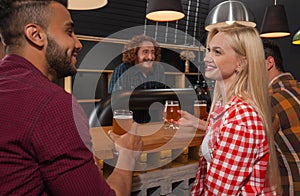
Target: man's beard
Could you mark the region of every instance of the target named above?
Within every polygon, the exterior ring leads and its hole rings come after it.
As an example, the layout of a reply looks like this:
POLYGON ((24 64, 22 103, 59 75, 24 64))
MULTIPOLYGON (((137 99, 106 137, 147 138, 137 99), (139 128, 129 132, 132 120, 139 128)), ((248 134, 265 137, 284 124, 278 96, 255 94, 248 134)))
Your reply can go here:
POLYGON ((138 64, 135 65, 144 73, 147 74, 153 72, 154 61, 151 61, 152 65, 151 63, 151 66, 144 66, 143 63, 149 63, 149 61, 144 61, 138 64))
POLYGON ((49 72, 58 78, 62 78, 68 76, 72 76, 76 74, 77 70, 72 65, 72 56, 68 57, 67 53, 67 49, 66 51, 61 47, 59 45, 55 40, 48 35, 47 40, 48 38, 48 46, 46 50, 46 58, 49 68, 49 72))

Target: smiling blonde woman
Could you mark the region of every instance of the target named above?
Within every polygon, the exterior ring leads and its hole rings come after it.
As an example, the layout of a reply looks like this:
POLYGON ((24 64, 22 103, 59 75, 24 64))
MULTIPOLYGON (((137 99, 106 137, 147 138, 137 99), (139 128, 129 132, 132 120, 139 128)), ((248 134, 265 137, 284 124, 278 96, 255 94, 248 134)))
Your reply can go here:
MULTIPOLYGON (((268 94, 266 72, 264 64, 264 52, 261 40, 255 28, 235 24, 230 26, 211 30, 208 35, 207 44, 207 52, 204 60, 206 65, 205 76, 216 81, 216 85, 211 109, 208 121, 207 126, 203 125, 203 121, 199 121, 197 128, 206 129, 206 134, 202 144, 199 165, 195 180, 191 191, 191 195, 276 195, 281 193, 279 179, 279 174, 277 160, 275 155, 273 138, 271 124, 270 102, 268 94)), ((184 125, 192 125, 197 119, 191 115, 184 111, 180 111, 183 117, 178 122, 184 125)))

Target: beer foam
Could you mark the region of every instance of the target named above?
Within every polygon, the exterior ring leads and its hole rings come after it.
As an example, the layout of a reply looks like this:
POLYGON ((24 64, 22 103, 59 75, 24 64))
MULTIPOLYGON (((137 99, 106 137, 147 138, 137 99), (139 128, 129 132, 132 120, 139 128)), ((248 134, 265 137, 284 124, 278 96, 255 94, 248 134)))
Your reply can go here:
POLYGON ((194 106, 206 106, 208 104, 194 104, 194 106))
POLYGON ((128 119, 132 119, 132 116, 124 115, 116 115, 112 118, 119 119, 125 119, 123 120, 128 119))
POLYGON ((177 103, 173 103, 169 104, 166 104, 166 106, 179 106, 179 104, 177 103))

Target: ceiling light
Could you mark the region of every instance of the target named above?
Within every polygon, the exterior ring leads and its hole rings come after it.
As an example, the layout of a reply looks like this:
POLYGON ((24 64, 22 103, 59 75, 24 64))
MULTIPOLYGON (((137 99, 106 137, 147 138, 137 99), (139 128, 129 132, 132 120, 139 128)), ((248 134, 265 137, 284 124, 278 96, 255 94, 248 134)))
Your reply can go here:
POLYGON ((230 1, 225 1, 220 3, 213 8, 212 9, 207 16, 205 23, 205 29, 208 31, 215 27, 224 26, 230 25, 234 23, 238 23, 247 26, 255 27, 256 25, 254 17, 252 13, 243 3, 239 1, 229 0, 230 1))
POLYGON ((105 6, 108 2, 108 0, 68 0, 68 9, 73 10, 86 10, 97 9, 105 6))
POLYGON ((267 7, 265 12, 260 33, 260 36, 264 38, 276 38, 280 37, 289 36, 290 34, 286 13, 283 5, 276 5, 276 0, 275 0, 273 5, 267 7))
POLYGON ((299 29, 293 37, 292 43, 295 44, 299 45, 300 43, 300 31, 299 29))
POLYGON ((164 22, 180 20, 180 19, 184 18, 185 15, 183 11, 181 0, 148 0, 148 5, 146 11, 146 18, 153 21, 164 22))

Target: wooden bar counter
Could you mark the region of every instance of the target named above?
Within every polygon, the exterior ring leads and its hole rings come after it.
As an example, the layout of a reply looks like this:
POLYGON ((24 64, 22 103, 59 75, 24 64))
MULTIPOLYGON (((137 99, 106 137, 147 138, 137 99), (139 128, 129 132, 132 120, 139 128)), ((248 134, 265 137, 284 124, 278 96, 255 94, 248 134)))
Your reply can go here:
MULTIPOLYGON (((137 160, 133 175, 132 190, 132 196, 169 195, 189 195, 191 184, 196 174, 198 163, 199 148, 204 136, 204 131, 198 130, 188 127, 181 127, 177 130, 168 129, 164 129, 164 123, 162 122, 155 123, 139 124, 137 128, 137 134, 141 135, 144 143, 144 147, 143 151, 137 160)), ((103 175, 108 177, 113 168, 113 164, 116 159, 112 152, 113 147, 113 143, 107 134, 112 128, 111 126, 106 126, 104 127, 99 127, 91 128, 90 131, 92 139, 94 154, 98 160, 98 166, 103 175)))
MULTIPOLYGON (((194 129, 190 127, 181 127, 177 130, 167 129, 164 128, 164 123, 162 122, 155 123, 139 124, 137 128, 137 134, 141 135, 144 143, 144 148, 143 152, 150 153, 155 152, 159 152, 165 150, 169 150, 200 145, 204 136, 204 131, 194 129)), ((107 132, 113 128, 110 126, 106 126, 104 127, 95 127, 90 129, 91 134, 94 153, 97 158, 104 160, 113 158, 113 154, 112 151, 113 147, 113 143, 107 134, 107 132)))

